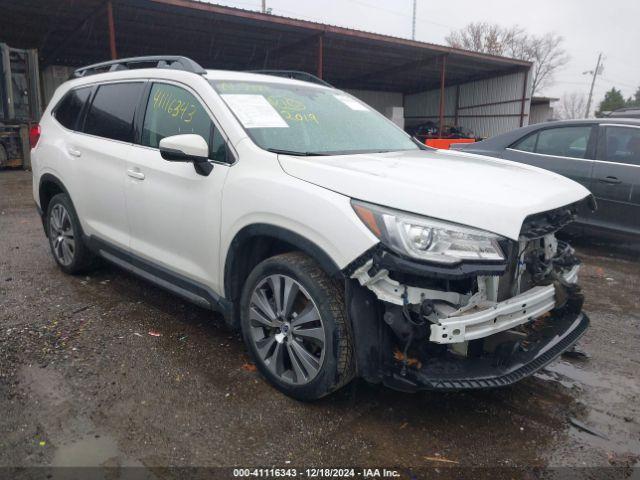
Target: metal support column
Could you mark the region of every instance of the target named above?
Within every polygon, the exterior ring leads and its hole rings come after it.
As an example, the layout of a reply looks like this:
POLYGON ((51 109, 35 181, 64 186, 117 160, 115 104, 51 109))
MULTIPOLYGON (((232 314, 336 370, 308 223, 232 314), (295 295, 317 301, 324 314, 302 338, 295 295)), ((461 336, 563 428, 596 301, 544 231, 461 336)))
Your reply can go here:
POLYGON ((458 125, 459 115, 459 110, 460 90, 460 85, 457 85, 456 88, 455 113, 454 111, 454 125, 456 126, 458 125))
POLYGON ((29 136, 30 124, 26 124, 20 125, 19 132, 21 147, 23 158, 22 166, 24 170, 31 170, 30 143, 29 136))
POLYGON ((446 69, 446 54, 441 58, 440 81, 440 92, 439 115, 439 127, 438 125, 439 138, 443 138, 442 137, 444 125, 445 100, 445 91, 446 69))
POLYGON ((319 35, 318 38, 317 62, 317 77, 322 79, 323 77, 323 35, 319 35))
POLYGON ((111 59, 114 60, 118 59, 116 47, 115 27, 112 2, 108 0, 107 5, 107 12, 109 36, 109 43, 111 59))
POLYGON ((527 69, 524 73, 524 81, 521 102, 520 123, 520 127, 524 126, 525 108, 526 104, 527 94, 528 80, 529 70, 527 69))

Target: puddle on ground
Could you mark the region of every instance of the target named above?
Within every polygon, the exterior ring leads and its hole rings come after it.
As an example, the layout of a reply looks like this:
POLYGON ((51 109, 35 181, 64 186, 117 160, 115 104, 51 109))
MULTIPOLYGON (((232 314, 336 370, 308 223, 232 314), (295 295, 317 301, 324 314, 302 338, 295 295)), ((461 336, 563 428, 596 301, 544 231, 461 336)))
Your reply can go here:
POLYGON ((23 366, 20 371, 20 379, 23 387, 28 388, 39 400, 55 407, 59 407, 72 398, 72 394, 65 382, 63 377, 60 373, 53 370, 29 365, 31 366, 23 366))
MULTIPOLYGON (((50 467, 109 467, 142 466, 140 462, 130 459, 121 452, 115 439, 100 432, 89 416, 82 414, 74 403, 73 393, 61 373, 49 368, 42 368, 34 366, 24 366, 20 372, 23 387, 29 391, 30 395, 40 406, 40 416, 38 420, 42 426, 47 443, 55 447, 50 467)), ((102 478, 100 473, 97 478, 102 478)))
POLYGON ((113 459, 119 458, 119 451, 116 441, 109 437, 101 436, 97 439, 95 435, 85 435, 70 443, 59 446, 54 455, 51 466, 58 467, 88 467, 109 465, 113 459))
POLYGON ((612 388, 614 383, 609 379, 602 377, 600 374, 564 361, 557 361, 546 367, 539 377, 549 380, 554 380, 569 388, 574 387, 581 387, 586 386, 605 389, 612 388))
POLYGON ((126 479, 139 480, 157 480, 158 478, 140 462, 127 457, 119 450, 117 442, 109 436, 86 434, 71 442, 59 445, 49 466, 53 468, 49 469, 51 480, 99 480, 126 479), (124 469, 122 467, 139 467, 124 469))
POLYGON ((574 392, 573 396, 585 407, 585 413, 577 418, 582 424, 607 438, 597 436, 568 423, 568 435, 578 442, 600 450, 609 454, 631 454, 635 456, 640 455, 640 426, 637 418, 633 418, 633 410, 628 410, 640 397, 640 387, 636 381, 612 372, 605 374, 590 370, 587 363, 578 365, 564 361, 556 361, 535 376, 541 380, 557 382, 574 392))

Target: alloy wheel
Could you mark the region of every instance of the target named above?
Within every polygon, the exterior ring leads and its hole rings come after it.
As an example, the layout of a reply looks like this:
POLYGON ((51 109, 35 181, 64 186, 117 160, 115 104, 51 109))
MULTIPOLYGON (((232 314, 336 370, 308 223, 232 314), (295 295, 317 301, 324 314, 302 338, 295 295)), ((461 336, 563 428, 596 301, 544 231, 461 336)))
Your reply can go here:
POLYGON ((283 382, 295 385, 305 385, 317 376, 323 364, 325 351, 325 332, 320 313, 312 298, 299 282, 285 275, 275 274, 262 279, 255 288, 250 298, 249 313, 250 336, 258 356, 269 371, 283 382))
POLYGON ((61 204, 55 204, 52 209, 49 220, 49 230, 50 240, 55 257, 63 266, 69 266, 73 261, 75 254, 75 236, 70 215, 66 208, 61 204))

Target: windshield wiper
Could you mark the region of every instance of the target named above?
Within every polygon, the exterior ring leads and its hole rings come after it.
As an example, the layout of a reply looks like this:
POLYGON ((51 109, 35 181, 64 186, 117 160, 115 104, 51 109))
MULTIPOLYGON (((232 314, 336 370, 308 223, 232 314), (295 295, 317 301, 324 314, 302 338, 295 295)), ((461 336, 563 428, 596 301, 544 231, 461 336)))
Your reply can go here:
POLYGON ((266 150, 273 153, 286 155, 297 156, 325 156, 328 155, 323 153, 317 152, 302 152, 286 150, 274 148, 267 148, 266 150))

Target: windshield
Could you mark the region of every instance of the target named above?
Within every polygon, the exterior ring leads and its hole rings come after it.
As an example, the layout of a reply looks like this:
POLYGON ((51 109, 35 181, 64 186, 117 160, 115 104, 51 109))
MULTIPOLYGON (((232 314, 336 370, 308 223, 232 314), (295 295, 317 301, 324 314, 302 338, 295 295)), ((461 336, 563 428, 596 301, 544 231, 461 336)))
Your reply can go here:
POLYGON ((261 148, 279 153, 310 155, 320 155, 382 152, 420 149, 409 136, 376 111, 348 94, 335 90, 310 86, 260 82, 232 81, 211 81, 213 86, 235 115, 253 141, 261 148))

